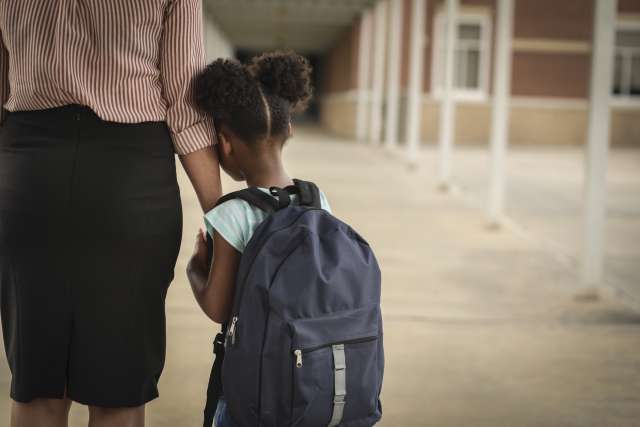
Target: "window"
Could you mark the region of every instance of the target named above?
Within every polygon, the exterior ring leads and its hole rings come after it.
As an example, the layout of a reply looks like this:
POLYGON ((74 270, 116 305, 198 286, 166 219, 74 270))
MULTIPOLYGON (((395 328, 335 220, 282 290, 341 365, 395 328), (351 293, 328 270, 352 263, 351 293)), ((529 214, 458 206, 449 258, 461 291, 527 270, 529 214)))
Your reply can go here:
POLYGON ((620 23, 616 32, 615 47, 614 77, 613 86, 613 94, 619 97, 627 97, 640 98, 640 23, 620 23))
MULTIPOLYGON (((458 16, 458 22, 456 48, 454 63, 454 77, 455 97, 461 99, 483 99, 487 96, 490 52, 490 20, 487 14, 477 13, 472 14, 461 12, 458 16)), ((432 67, 432 85, 434 97, 439 97, 443 86, 444 74, 446 30, 446 13, 440 11, 436 16, 434 24, 434 45, 432 67)))

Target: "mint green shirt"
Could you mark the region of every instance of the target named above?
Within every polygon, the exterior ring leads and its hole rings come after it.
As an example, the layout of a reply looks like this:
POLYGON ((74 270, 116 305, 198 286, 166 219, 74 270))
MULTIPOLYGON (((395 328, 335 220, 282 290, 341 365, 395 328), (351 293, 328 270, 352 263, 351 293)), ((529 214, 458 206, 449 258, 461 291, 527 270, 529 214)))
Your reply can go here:
MULTIPOLYGON (((233 247, 241 253, 243 252, 254 233, 256 229, 262 222, 267 217, 266 213, 243 200, 238 199, 234 199, 221 204, 205 214, 204 219, 207 232, 213 237, 213 229, 228 242, 233 247)), ((320 192, 321 204, 321 208, 331 213, 331 209, 324 193, 320 192)), ((297 196, 293 194, 292 199, 293 204, 297 204, 297 196)), ((258 187, 267 194, 270 194, 269 189, 258 187)))

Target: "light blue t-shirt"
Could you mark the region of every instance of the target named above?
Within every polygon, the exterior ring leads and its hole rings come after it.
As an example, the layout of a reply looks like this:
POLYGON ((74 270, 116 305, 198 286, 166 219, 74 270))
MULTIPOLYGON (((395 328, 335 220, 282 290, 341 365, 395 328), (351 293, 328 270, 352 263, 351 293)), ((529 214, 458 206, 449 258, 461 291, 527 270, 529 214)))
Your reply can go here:
MULTIPOLYGON (((214 229, 219 234, 233 247, 242 254, 254 233, 256 229, 262 222, 266 218, 267 214, 261 210, 240 199, 232 199, 216 207, 205 214, 204 219, 207 231, 212 237, 214 229)), ((320 192, 321 208, 331 213, 331 209, 324 193, 320 192)), ((297 196, 292 194, 292 203, 297 204, 297 196)), ((267 194, 271 194, 267 188, 257 187, 267 194)))

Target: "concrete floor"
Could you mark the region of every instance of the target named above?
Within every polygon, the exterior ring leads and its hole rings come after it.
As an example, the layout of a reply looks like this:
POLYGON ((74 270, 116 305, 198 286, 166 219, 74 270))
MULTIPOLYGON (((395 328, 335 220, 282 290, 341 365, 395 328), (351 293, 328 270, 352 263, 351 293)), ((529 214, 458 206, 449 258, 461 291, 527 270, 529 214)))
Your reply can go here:
MULTIPOLYGON (((483 208, 487 170, 485 150, 461 147, 455 154, 456 187, 451 194, 437 192, 434 148, 425 150, 419 171, 407 170, 399 154, 334 139, 312 130, 299 129, 298 136, 287 148, 288 164, 293 175, 316 181, 326 191, 336 214, 356 227, 371 242, 383 269, 383 306, 385 322, 386 367, 383 397, 384 418, 381 426, 640 426, 640 314, 637 310, 640 293, 640 150, 616 150, 611 154, 607 265, 607 286, 600 301, 578 303, 573 297, 578 290, 576 258, 580 245, 581 149, 516 148, 509 154, 509 226, 497 232, 485 229, 483 208)), ((167 363, 160 385, 161 397, 147 406, 148 425, 154 427, 199 426, 210 364, 210 339, 216 330, 195 305, 183 273, 201 217, 194 194, 181 174, 185 221, 183 248, 167 301, 168 337, 167 363)), ((72 427, 86 425, 86 409, 76 405, 72 411, 72 427)), ((4 357, 0 362, 0 388, 7 391, 10 378, 4 357)), ((8 411, 9 401, 5 393, 0 398, 0 408, 8 411)), ((6 414, 0 415, 0 427, 8 426, 6 414)), ((225 179, 226 190, 236 188, 225 179)))

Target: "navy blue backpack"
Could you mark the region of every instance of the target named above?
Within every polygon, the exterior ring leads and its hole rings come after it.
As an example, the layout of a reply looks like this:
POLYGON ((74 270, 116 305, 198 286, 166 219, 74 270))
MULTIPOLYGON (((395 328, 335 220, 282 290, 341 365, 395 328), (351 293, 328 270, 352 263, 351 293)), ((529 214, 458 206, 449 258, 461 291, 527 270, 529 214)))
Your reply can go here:
POLYGON ((223 394, 235 424, 241 427, 335 427, 370 427, 381 418, 380 396, 384 365, 382 320, 380 309, 381 278, 377 261, 368 243, 349 226, 320 208, 318 187, 309 182, 294 180, 295 185, 283 189, 274 187, 270 191, 277 199, 253 187, 222 197, 219 204, 238 197, 270 214, 256 230, 241 259, 230 321, 214 341, 216 356, 209 383, 204 426, 210 427, 218 399, 223 394), (291 194, 297 194, 299 204, 291 204, 291 194))

